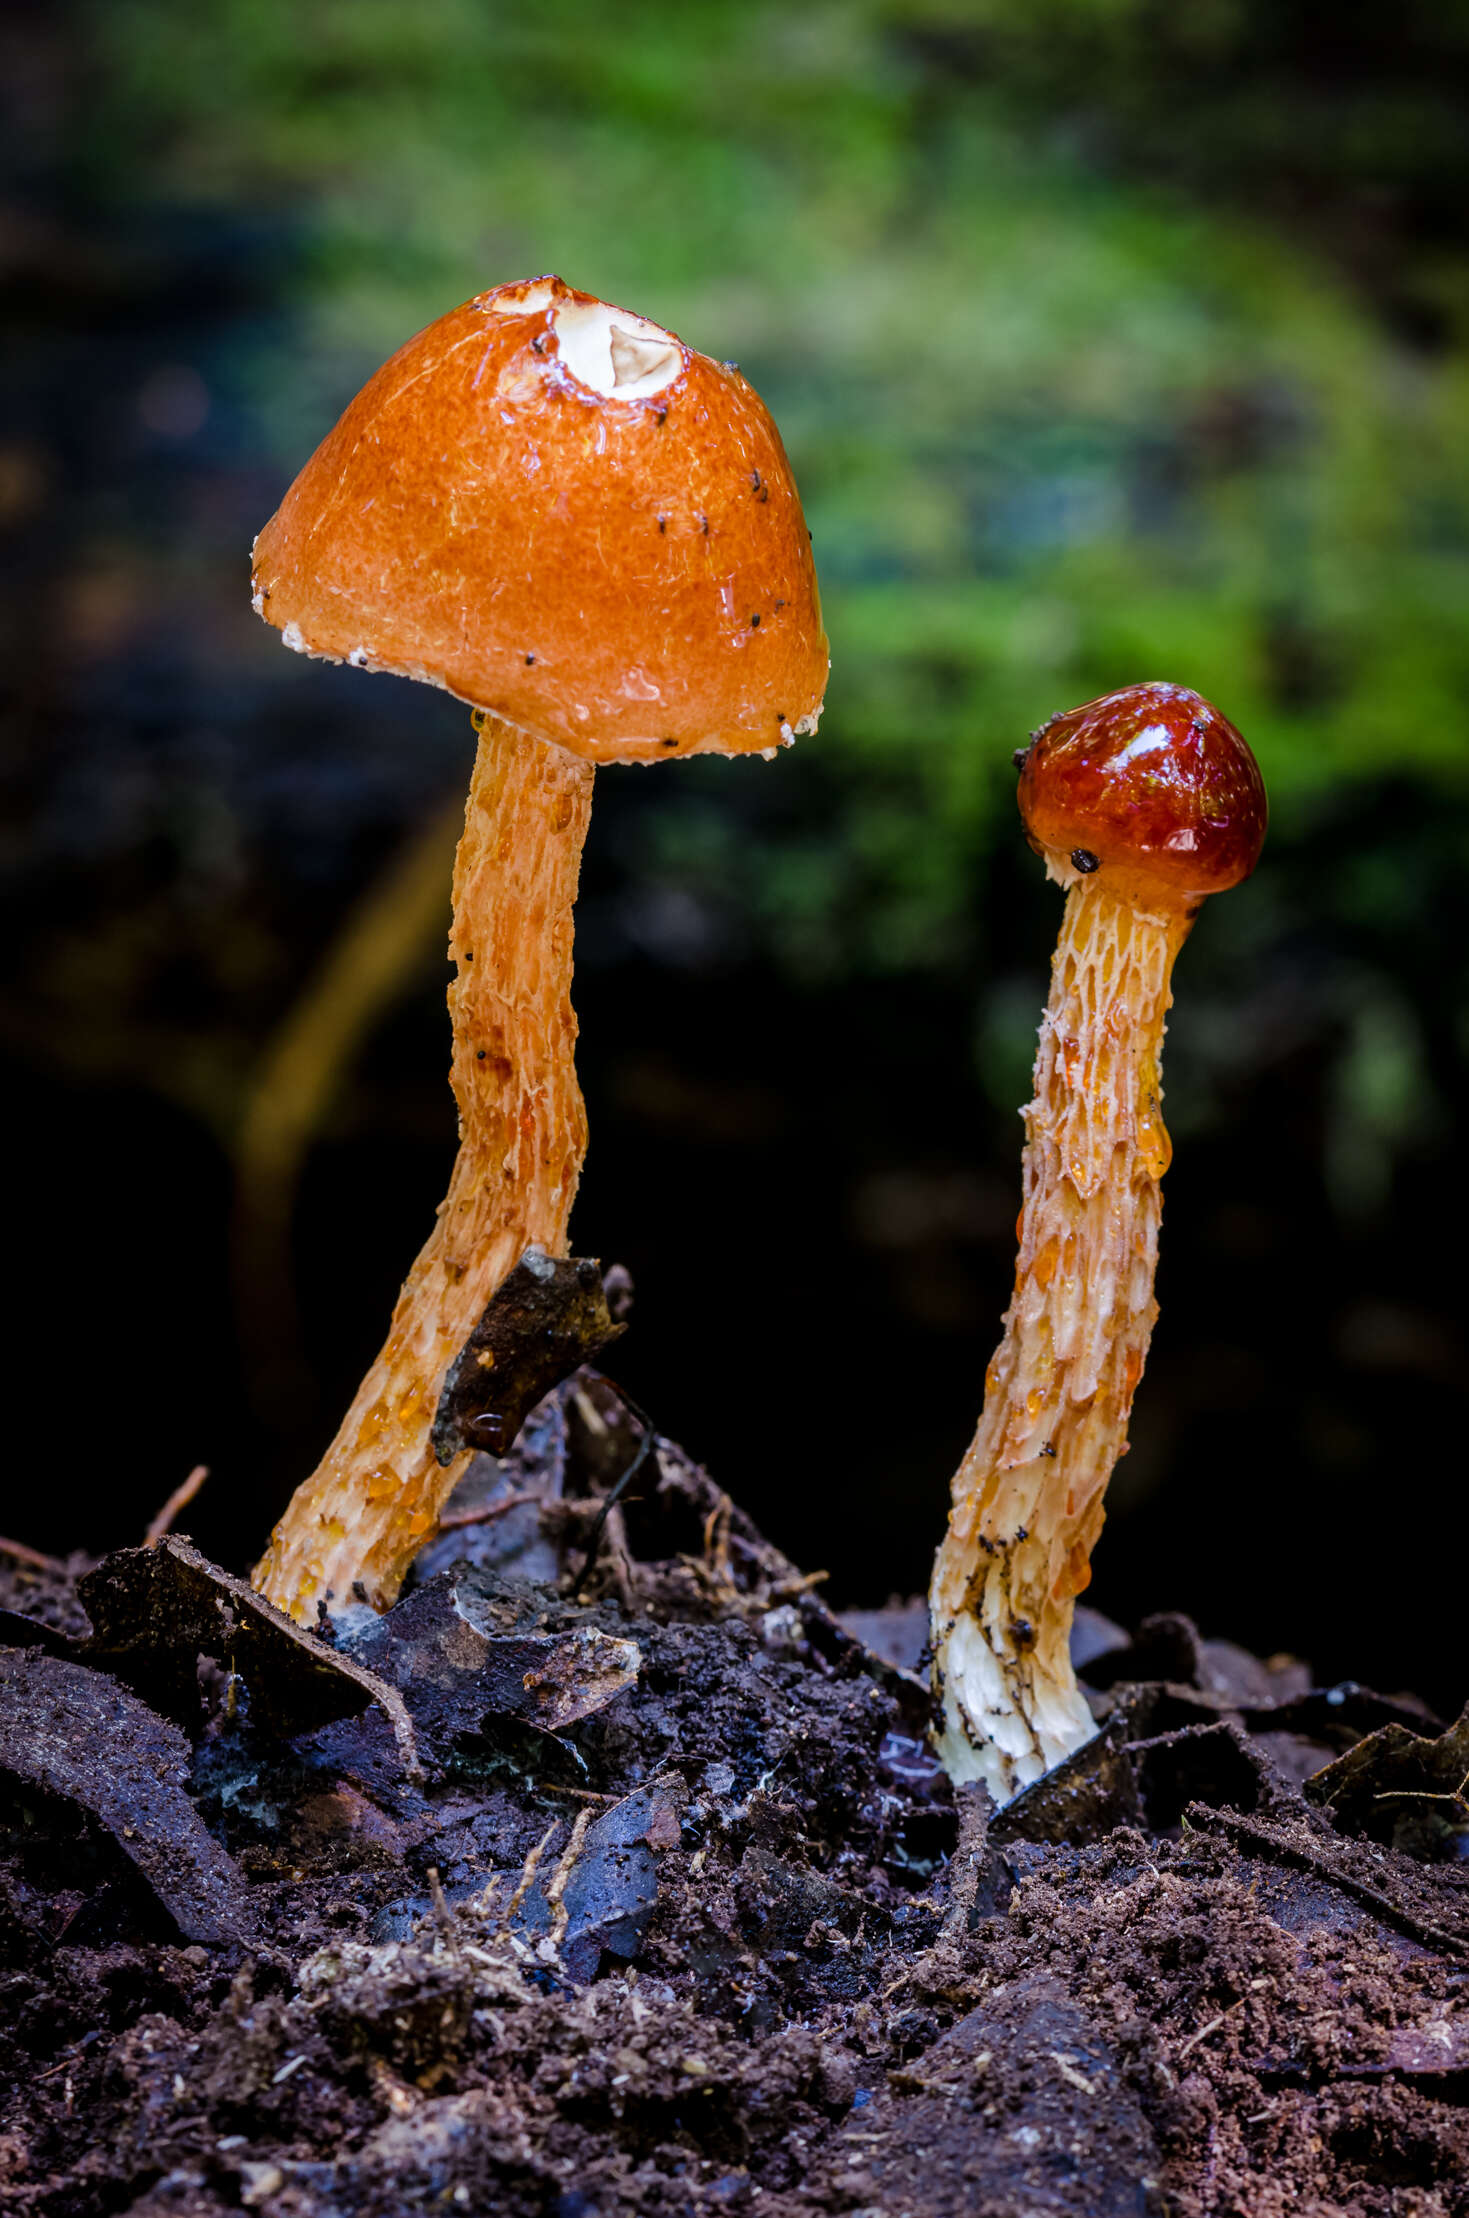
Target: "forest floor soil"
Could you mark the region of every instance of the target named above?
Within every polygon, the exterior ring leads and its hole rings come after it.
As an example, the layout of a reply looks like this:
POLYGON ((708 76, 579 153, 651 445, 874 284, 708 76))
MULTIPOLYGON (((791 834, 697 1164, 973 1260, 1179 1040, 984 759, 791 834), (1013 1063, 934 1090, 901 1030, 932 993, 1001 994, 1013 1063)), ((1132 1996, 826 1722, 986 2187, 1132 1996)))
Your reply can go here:
POLYGON ((1100 1732, 1073 1760, 999 1812, 933 1762, 915 1609, 839 1617, 699 1467, 661 1438, 625 1501, 601 1516, 639 1432, 611 1385, 585 1370, 545 1400, 506 1459, 477 1458, 441 1531, 393 1612, 303 1634, 180 1540, 51 1569, 0 1558, 0 2209, 9 2218, 212 2218, 244 2207, 270 2218, 398 2218, 421 2211, 548 2217, 1147 2218, 1464 2218, 1469 2196, 1469 1723, 1447 1729, 1409 1697, 1313 1686, 1304 1666, 1203 1639, 1183 1617, 1152 1617, 1132 1636, 1082 1611, 1075 1650, 1100 1732))

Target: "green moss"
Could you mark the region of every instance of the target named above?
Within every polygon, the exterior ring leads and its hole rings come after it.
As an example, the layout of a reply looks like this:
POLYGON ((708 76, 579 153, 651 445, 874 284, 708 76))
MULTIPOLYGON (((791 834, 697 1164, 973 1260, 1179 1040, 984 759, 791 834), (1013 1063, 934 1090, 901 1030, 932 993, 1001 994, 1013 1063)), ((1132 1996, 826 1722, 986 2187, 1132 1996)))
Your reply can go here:
POLYGON ((1042 8, 859 1, 797 9, 546 0, 532 13, 452 0, 300 6, 298 0, 107 0, 94 19, 104 65, 95 157, 153 196, 276 209, 294 225, 293 329, 242 367, 283 476, 378 359, 408 332, 481 285, 546 268, 667 321, 709 352, 741 360, 781 420, 808 500, 837 663, 819 747, 844 798, 823 828, 765 856, 758 906, 791 959, 904 965, 944 945, 989 841, 1011 746, 1052 709, 1141 676, 1171 675, 1214 696, 1257 745, 1283 827, 1324 788, 1397 770, 1461 794, 1469 765, 1462 705, 1469 693, 1469 415, 1463 254, 1443 235, 1412 262, 1412 286, 1441 313, 1432 349, 1405 345, 1382 290, 1356 282, 1343 241, 1269 207, 1311 166, 1290 106, 1308 97, 1344 194, 1388 176, 1429 203, 1460 158, 1440 131, 1432 67, 1415 87, 1365 73, 1332 105, 1272 10, 1236 6, 1164 12, 1132 0, 1042 8), (856 931, 843 924, 859 883, 882 922, 856 931))

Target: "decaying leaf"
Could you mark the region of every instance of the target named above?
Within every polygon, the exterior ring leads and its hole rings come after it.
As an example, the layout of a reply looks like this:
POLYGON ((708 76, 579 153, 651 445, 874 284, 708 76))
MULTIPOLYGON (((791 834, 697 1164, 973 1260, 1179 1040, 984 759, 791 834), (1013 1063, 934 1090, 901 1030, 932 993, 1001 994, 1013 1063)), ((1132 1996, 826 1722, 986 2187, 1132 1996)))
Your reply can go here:
POLYGON ((281 1730, 302 1731, 354 1714, 375 1701, 387 1714, 406 1768, 415 1775, 419 1767, 411 1720, 398 1692, 362 1663, 334 1649, 297 1624, 240 1579, 208 1562, 188 1541, 168 1534, 155 1547, 115 1551, 79 1581, 79 1592, 94 1629, 81 1651, 127 1681, 146 1701, 187 1725, 198 1717, 197 1659, 202 1653, 245 1680, 257 1719, 281 1730))
POLYGON ((432 1442, 439 1465, 447 1465, 467 1447, 502 1456, 511 1447, 526 1416, 544 1395, 625 1331, 625 1323, 613 1313, 599 1263, 589 1258, 555 1258, 532 1246, 502 1282, 448 1370, 434 1420, 432 1442))
POLYGON ((363 1630, 353 1650, 401 1691, 430 1744, 441 1748, 461 1734, 479 1731, 488 1718, 511 1718, 553 1735, 600 1709, 636 1681, 642 1661, 639 1645, 586 1624, 547 1630, 538 1611, 525 1611, 520 1584, 472 1570, 440 1575, 406 1596, 392 1611, 363 1630))

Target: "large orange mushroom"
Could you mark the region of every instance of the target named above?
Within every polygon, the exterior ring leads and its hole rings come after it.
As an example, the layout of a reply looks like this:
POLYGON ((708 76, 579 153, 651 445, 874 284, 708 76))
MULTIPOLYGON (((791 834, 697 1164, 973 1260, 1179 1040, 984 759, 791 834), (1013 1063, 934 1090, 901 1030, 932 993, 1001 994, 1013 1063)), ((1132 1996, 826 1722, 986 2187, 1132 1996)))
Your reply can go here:
POLYGON ((1265 790, 1253 754, 1233 726, 1201 696, 1173 684, 1137 684, 1050 720, 1023 755, 1018 799, 1031 843, 1068 896, 1040 1036, 1027 1129, 1015 1288, 1000 1345, 988 1368, 979 1430, 955 1478, 949 1528, 937 1556, 930 1597, 940 1751, 955 1780, 983 1780, 1002 1803, 1080 1746, 1095 1730, 1068 1658, 1074 1599, 1087 1586, 1109 1476, 1126 1447, 1129 1416, 1157 1312, 1153 1291, 1163 1175, 1171 1155, 1161 1109, 1160 1059, 1174 960, 1206 896, 1234 886, 1254 869, 1266 828, 1265 790))
POLYGON ((480 294, 409 341, 367 384, 297 478, 254 547, 255 607, 297 651, 433 682, 475 707, 479 744, 455 872, 449 999, 461 1143, 448 1194, 397 1301, 386 1341, 317 1469, 296 1492, 254 1577, 259 1590, 302 1619, 361 1600, 385 1608, 460 1475, 465 1456, 440 1466, 430 1436, 446 1369, 527 1247, 562 1255, 586 1143, 570 997, 574 901, 596 765, 710 752, 767 754, 817 725, 828 665, 808 533, 779 432, 738 368, 702 357, 666 330, 545 276, 480 294))

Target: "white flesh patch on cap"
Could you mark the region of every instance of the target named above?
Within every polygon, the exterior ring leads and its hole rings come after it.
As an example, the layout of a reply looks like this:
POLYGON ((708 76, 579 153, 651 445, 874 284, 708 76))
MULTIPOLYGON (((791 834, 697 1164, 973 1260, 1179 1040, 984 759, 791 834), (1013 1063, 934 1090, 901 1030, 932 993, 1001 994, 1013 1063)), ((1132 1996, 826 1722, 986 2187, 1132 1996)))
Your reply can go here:
POLYGON ((683 369, 683 350, 673 336, 657 326, 596 301, 566 301, 553 312, 552 321, 557 334, 559 358, 577 381, 603 396, 629 400, 649 398, 673 382, 683 369))
POLYGON ((633 385, 643 386, 656 379, 649 389, 656 390, 666 383, 678 366, 678 350, 669 342, 627 332, 614 323, 610 328, 610 352, 615 388, 621 390, 633 385))
POLYGON ((503 315, 528 315, 542 312, 550 306, 556 295, 554 282, 546 278, 520 287, 504 287, 489 303, 491 312, 503 315))

